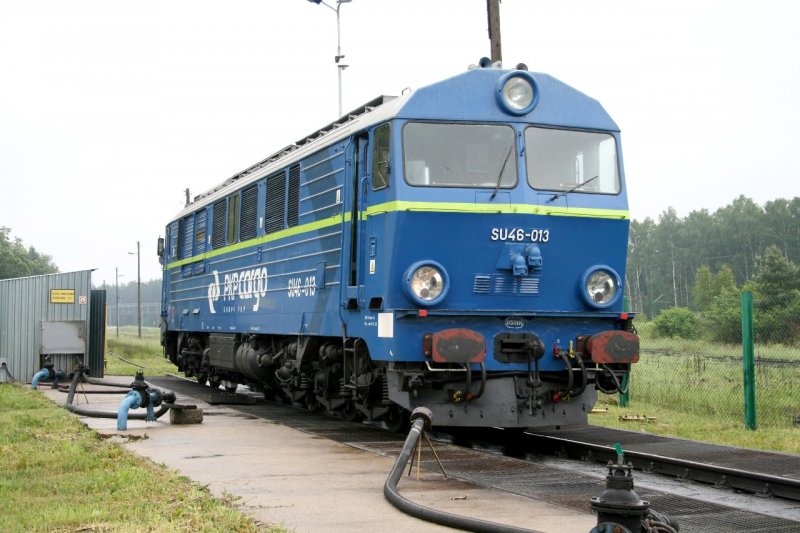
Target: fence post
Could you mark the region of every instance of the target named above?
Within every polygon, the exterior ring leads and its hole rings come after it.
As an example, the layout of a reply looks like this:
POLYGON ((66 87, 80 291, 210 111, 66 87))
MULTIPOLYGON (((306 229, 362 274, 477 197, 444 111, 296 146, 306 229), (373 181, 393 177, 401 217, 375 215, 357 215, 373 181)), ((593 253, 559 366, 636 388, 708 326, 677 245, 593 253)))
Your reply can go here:
MULTIPOLYGON (((629 385, 631 377, 631 369, 623 375, 622 385, 621 383, 622 389, 626 391, 624 393, 620 393, 619 400, 620 407, 628 407, 630 399, 630 393, 629 395, 630 387, 629 385)), ((628 312, 628 298, 623 296, 623 312, 626 313, 628 312)))
POLYGON ((743 370, 745 416, 745 429, 754 431, 757 427, 756 416, 755 382, 754 361, 754 347, 752 295, 751 291, 743 291, 741 296, 742 326, 743 370))

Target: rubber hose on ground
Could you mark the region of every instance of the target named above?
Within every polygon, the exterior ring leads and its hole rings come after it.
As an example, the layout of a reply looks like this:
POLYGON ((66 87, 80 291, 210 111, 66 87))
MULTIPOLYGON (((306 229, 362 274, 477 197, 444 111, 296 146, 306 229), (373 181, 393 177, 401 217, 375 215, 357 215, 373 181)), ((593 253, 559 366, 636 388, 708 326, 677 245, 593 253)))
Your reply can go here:
MULTIPOLYGON (((397 485, 421 435, 426 422, 425 415, 419 416, 420 407, 412 413, 413 424, 399 456, 384 485, 384 496, 394 507, 407 514, 426 521, 454 528, 476 532, 495 533, 542 533, 537 531, 452 514, 423 506, 404 498, 397 490, 397 485)), ((424 409, 427 413, 427 420, 430 424, 430 411, 424 409)))

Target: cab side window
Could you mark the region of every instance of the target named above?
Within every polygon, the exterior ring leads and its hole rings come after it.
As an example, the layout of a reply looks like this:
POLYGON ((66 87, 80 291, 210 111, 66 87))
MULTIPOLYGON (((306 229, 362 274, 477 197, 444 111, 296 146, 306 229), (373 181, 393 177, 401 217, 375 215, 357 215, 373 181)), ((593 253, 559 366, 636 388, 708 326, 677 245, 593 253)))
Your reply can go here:
POLYGON ((389 182, 390 158, 390 127, 388 123, 382 125, 375 129, 373 136, 372 171, 372 189, 377 190, 387 187, 389 182))

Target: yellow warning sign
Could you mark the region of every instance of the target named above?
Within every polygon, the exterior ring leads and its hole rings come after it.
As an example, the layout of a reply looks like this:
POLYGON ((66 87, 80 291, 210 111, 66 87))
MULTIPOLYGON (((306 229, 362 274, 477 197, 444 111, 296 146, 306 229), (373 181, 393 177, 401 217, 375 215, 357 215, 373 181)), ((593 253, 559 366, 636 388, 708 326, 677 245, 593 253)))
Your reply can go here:
POLYGON ((55 304, 75 304, 75 289, 50 289, 50 303, 55 304))

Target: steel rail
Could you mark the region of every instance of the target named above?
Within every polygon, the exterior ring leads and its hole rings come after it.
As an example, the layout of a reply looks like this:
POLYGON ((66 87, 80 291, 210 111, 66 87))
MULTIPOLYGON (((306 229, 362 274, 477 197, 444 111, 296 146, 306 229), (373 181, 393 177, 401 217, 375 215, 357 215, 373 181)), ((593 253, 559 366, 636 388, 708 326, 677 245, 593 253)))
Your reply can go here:
MULTIPOLYGON (((625 450, 625 461, 633 464, 635 468, 648 472, 652 472, 711 484, 721 488, 730 488, 740 490, 762 496, 772 496, 800 502, 800 479, 784 477, 711 464, 629 450, 625 450)), ((613 447, 526 432, 525 436, 537 450, 545 449, 557 453, 565 453, 569 456, 584 459, 592 459, 604 462, 617 459, 617 452, 613 447)))

